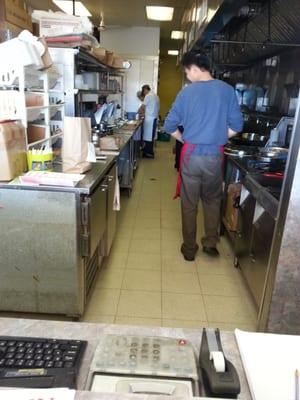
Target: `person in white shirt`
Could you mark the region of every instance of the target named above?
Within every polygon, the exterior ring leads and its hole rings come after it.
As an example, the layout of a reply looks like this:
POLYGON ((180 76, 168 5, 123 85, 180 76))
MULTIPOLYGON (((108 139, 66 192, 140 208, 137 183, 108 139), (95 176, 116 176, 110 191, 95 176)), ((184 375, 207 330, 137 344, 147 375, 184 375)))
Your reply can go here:
POLYGON ((145 118, 144 117, 143 136, 144 145, 143 152, 143 157, 148 158, 154 158, 154 142, 156 134, 157 124, 159 114, 160 104, 159 98, 151 89, 149 85, 144 85, 142 88, 142 95, 145 99, 141 108, 144 112, 145 118))

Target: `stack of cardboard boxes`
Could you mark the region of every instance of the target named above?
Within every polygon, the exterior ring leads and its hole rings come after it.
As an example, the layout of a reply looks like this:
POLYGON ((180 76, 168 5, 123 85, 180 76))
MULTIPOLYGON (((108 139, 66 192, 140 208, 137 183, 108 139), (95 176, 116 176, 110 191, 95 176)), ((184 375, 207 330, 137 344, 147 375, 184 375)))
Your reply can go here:
POLYGON ((2 42, 13 37, 16 37, 22 30, 26 29, 32 32, 32 24, 31 17, 28 15, 24 1, 25 0, 0 0, 0 42, 2 42))

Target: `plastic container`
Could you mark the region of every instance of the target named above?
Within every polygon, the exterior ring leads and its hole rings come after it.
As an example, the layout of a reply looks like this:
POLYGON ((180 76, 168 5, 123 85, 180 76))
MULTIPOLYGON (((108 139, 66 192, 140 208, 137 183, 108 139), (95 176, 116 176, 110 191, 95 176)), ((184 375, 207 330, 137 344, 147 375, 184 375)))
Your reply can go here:
POLYGON ((158 132, 157 139, 158 141, 165 142, 169 142, 171 138, 172 137, 168 134, 164 132, 158 132))
POLYGON ((52 171, 53 165, 53 153, 52 151, 48 153, 42 154, 35 154, 31 151, 27 151, 27 158, 28 168, 29 170, 38 171, 52 171))

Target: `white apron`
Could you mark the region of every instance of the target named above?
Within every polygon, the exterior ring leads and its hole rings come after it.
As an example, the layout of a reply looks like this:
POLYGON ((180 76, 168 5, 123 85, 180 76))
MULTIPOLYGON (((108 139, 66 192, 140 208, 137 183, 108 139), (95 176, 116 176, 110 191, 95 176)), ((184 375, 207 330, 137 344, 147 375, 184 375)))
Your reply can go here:
POLYGON ((143 140, 146 141, 152 141, 155 137, 156 135, 153 136, 153 125, 155 120, 156 119, 151 117, 147 117, 144 119, 143 134, 143 140))

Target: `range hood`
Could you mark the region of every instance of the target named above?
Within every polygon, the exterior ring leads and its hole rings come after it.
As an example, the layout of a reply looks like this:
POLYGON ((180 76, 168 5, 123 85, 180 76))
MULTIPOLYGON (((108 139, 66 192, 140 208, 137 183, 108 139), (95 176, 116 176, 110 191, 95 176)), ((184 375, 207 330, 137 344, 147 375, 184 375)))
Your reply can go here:
POLYGON ((268 58, 294 47, 300 47, 300 26, 299 22, 300 12, 300 0, 269 0, 257 2, 255 4, 261 4, 260 12, 255 15, 245 15, 240 13, 241 7, 254 2, 248 1, 244 2, 238 1, 224 1, 218 10, 213 19, 208 25, 195 45, 196 48, 205 47, 210 48, 214 63, 221 69, 226 70, 246 68, 260 60, 268 58))

